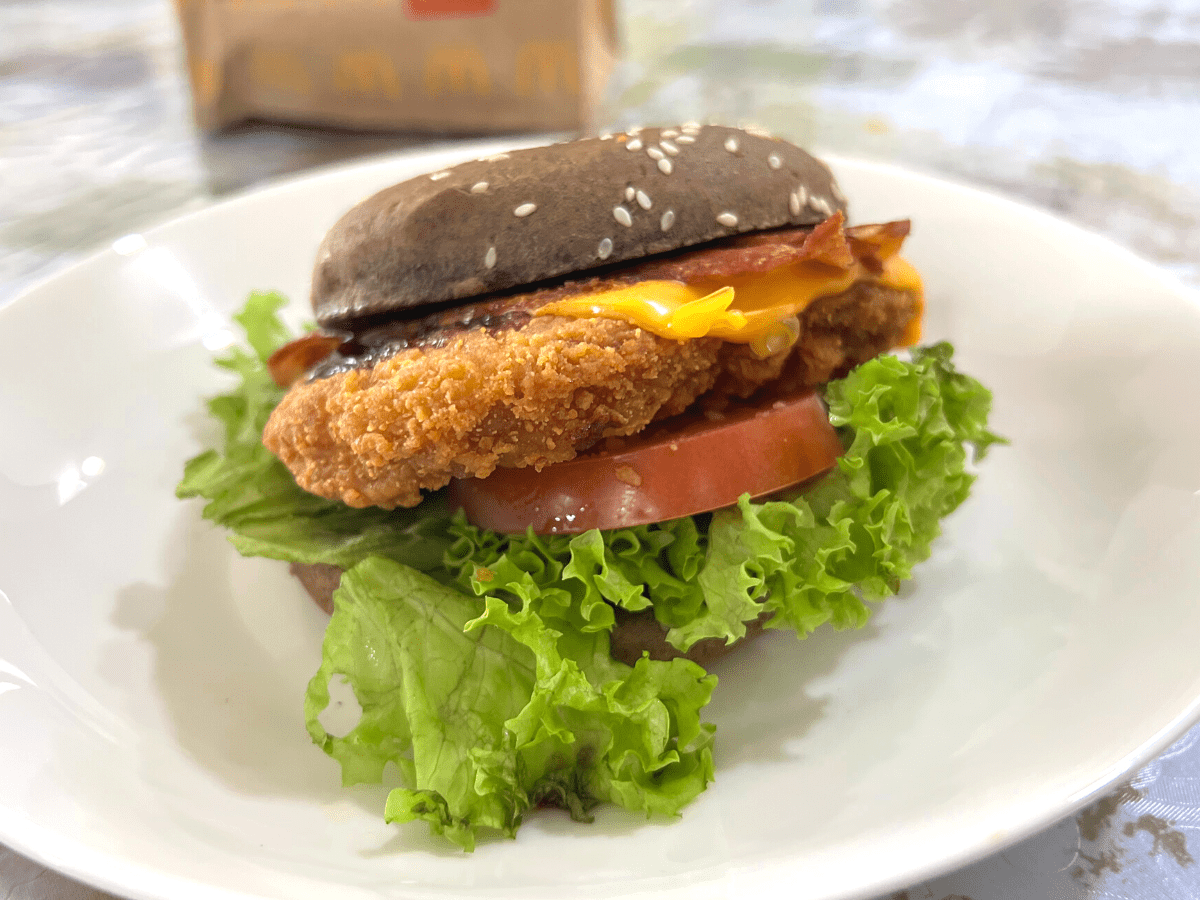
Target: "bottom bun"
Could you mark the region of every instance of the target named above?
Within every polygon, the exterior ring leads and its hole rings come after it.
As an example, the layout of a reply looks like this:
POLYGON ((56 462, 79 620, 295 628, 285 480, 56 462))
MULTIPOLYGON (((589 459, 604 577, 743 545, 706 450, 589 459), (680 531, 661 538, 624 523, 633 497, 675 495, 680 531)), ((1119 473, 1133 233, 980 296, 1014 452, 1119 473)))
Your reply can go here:
MULTIPOLYGON (((731 645, 718 638, 708 638, 697 641, 685 654, 667 642, 667 629, 656 620, 651 610, 630 612, 617 608, 615 612, 616 624, 611 634, 611 653, 616 660, 632 666, 645 652, 654 660, 667 660, 683 657, 704 666, 749 642, 753 638, 763 633, 765 623, 769 616, 765 614, 754 621, 746 623, 746 636, 731 645)), ((328 614, 333 613, 333 594, 340 582, 342 570, 333 565, 292 563, 289 570, 301 583, 318 606, 328 614)))

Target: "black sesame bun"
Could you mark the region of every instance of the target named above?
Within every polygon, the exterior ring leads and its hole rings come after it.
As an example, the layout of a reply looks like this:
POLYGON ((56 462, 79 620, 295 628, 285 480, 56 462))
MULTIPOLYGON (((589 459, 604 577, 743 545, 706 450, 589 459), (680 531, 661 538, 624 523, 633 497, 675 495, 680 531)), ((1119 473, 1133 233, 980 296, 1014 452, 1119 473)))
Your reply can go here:
POLYGON ((837 210, 845 211, 845 200, 825 165, 796 146, 758 132, 719 126, 684 125, 673 129, 647 129, 502 154, 408 180, 372 196, 348 212, 327 235, 318 254, 312 288, 312 305, 322 325, 344 325, 357 319, 468 298, 754 230, 817 224, 837 210))

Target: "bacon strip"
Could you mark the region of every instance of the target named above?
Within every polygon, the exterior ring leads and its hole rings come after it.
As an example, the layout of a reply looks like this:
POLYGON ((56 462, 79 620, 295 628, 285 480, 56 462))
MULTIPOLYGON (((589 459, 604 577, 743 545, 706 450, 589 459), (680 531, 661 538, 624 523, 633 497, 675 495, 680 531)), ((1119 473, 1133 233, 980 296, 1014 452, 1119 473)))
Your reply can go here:
POLYGON ((336 350, 343 342, 345 336, 313 332, 286 344, 273 353, 267 363, 268 370, 274 382, 280 387, 288 387, 303 378, 306 373, 336 350))
POLYGON ((628 267, 638 280, 677 280, 687 282, 717 277, 732 277, 769 271, 784 265, 808 261, 816 261, 844 270, 861 261, 870 272, 877 274, 882 270, 882 260, 896 253, 911 228, 909 219, 882 224, 844 227, 844 216, 838 212, 813 228, 787 228, 742 235, 714 245, 647 261, 628 267))

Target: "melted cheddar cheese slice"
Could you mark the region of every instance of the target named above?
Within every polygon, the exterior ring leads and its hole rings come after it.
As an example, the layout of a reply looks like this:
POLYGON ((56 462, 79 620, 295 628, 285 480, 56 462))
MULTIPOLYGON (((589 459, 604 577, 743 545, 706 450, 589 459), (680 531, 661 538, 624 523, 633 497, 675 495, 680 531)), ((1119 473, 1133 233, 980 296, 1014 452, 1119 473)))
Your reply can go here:
MULTIPOLYGON (((858 262, 846 270, 814 261, 797 262, 768 272, 717 280, 704 280, 688 284, 675 281, 646 281, 622 288, 555 301, 539 309, 536 314, 575 317, 604 317, 621 319, 663 337, 681 340, 708 337, 749 344, 757 355, 764 357, 789 348, 799 335, 798 314, 818 298, 843 293, 859 280, 871 280, 891 288, 916 293, 920 302, 922 283, 918 272, 900 256, 886 257, 881 275, 872 275, 858 262)), ((920 309, 904 335, 902 345, 914 344, 920 337, 920 309)))

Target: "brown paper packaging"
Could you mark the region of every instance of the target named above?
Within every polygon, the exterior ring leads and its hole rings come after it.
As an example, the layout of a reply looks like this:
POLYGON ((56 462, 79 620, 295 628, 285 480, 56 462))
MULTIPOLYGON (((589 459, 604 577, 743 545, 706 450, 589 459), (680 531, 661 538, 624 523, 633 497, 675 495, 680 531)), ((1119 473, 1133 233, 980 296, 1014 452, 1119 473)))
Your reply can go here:
POLYGON ((175 0, 185 40, 196 124, 208 131, 251 119, 359 129, 388 129, 451 132, 489 132, 579 130, 590 124, 594 105, 612 65, 616 43, 613 0, 175 0))

